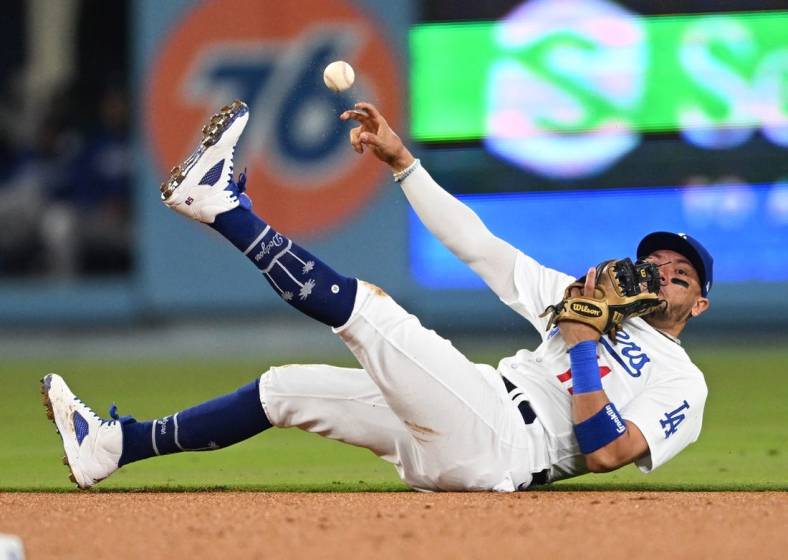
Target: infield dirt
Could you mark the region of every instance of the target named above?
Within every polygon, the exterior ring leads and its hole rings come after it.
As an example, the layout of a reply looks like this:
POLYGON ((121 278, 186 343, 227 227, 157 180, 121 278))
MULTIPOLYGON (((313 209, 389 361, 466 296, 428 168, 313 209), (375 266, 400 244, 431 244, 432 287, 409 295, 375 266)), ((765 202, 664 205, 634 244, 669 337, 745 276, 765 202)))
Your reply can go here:
POLYGON ((323 493, 210 492, 202 493, 0 493, 0 532, 21 536, 29 560, 56 558, 122 559, 129 558, 223 558, 420 559, 453 558, 673 558, 785 558, 788 550, 788 494, 781 492, 728 493, 654 492, 531 492, 512 494, 323 493))

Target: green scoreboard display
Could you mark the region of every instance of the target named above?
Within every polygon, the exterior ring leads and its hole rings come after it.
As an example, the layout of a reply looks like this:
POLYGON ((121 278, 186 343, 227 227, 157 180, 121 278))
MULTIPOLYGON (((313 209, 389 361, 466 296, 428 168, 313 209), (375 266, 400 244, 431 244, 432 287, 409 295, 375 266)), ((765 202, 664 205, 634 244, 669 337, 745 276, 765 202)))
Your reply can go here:
POLYGON ((496 124, 490 112, 505 106, 507 91, 498 95, 488 90, 498 80, 504 88, 508 79, 514 87, 518 78, 545 84, 531 101, 548 107, 534 107, 534 131, 580 133, 596 130, 609 124, 641 132, 679 131, 702 127, 739 127, 742 133, 728 137, 709 138, 705 143, 712 147, 724 147, 741 142, 752 130, 761 127, 778 142, 788 143, 779 127, 785 127, 783 75, 786 71, 788 12, 666 16, 618 19, 605 16, 586 22, 590 27, 586 34, 582 28, 537 29, 533 22, 471 22, 459 24, 426 24, 415 27, 411 33, 412 65, 413 136, 421 140, 480 139, 496 124))
MULTIPOLYGON (((562 0, 490 1, 482 3, 427 2, 423 19, 410 31, 410 133, 430 169, 449 190, 464 196, 499 231, 507 231, 513 243, 531 249, 537 237, 539 256, 545 263, 568 267, 570 260, 558 258, 574 236, 583 236, 590 225, 562 219, 560 233, 549 229, 569 203, 608 216, 649 215, 648 226, 688 231, 709 244, 719 264, 720 281, 788 281, 788 61, 788 9, 786 2, 757 2, 562 0), (499 198, 473 198, 493 194, 499 198)), ((463 287, 444 272, 450 264, 413 221, 412 251, 413 275, 431 287, 463 287)), ((622 250, 614 241, 594 244, 601 258, 622 250)))
POLYGON ((596 178, 624 163, 623 176, 593 179, 592 187, 676 184, 705 172, 722 176, 745 174, 745 180, 760 182, 775 180, 786 170, 784 149, 788 148, 788 11, 733 11, 710 13, 645 15, 608 0, 534 0, 513 4, 500 19, 421 23, 410 31, 410 98, 412 138, 436 145, 479 144, 500 160, 551 183, 596 178), (686 176, 669 172, 671 159, 686 176), (643 180, 638 180, 638 168, 643 167, 643 180))

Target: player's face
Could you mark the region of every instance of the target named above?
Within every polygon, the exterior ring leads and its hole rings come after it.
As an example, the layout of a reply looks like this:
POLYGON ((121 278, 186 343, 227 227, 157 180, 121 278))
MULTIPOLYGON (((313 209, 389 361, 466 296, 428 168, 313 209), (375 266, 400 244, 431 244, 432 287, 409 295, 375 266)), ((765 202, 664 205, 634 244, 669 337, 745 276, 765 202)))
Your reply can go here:
POLYGON ((658 265, 660 274, 660 286, 659 297, 666 301, 666 305, 648 316, 649 322, 657 328, 668 328, 675 325, 683 325, 691 317, 699 315, 709 307, 709 301, 701 295, 700 279, 696 270, 686 257, 674 251, 668 250, 658 250, 645 259, 658 265))

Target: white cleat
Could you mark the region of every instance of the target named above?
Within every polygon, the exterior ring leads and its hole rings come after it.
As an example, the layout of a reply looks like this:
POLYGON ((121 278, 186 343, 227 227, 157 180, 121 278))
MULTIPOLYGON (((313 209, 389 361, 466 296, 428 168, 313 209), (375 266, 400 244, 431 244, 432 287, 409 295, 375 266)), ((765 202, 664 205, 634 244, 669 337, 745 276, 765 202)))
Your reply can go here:
POLYGON ((198 146, 182 164, 173 168, 167 180, 161 184, 161 197, 165 205, 190 218, 205 223, 213 223, 217 215, 236 208, 239 204, 239 194, 232 179, 234 149, 249 119, 249 109, 244 102, 237 100, 218 111, 202 129, 203 136, 198 146))
POLYGON ((103 420, 75 396, 61 376, 54 374, 47 374, 42 380, 41 390, 49 419, 53 421, 62 440, 65 453, 63 461, 71 471, 70 479, 83 489, 88 489, 117 470, 122 451, 123 438, 120 422, 103 420))

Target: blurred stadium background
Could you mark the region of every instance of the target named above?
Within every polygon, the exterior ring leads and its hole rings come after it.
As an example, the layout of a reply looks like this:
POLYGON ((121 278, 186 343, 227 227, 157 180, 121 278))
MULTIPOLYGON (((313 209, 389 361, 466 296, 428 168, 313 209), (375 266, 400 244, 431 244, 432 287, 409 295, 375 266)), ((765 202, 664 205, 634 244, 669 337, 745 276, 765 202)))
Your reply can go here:
MULTIPOLYGON (((710 355, 716 348, 785 350, 788 305, 788 12, 781 0, 706 1, 496 0, 476 2, 397 0, 228 0, 204 1, 170 0, 6 0, 0 25, 0 348, 8 383, 17 371, 102 360, 125 371, 143 357, 148 371, 161 359, 260 360, 261 367, 275 359, 349 360, 349 353, 326 331, 281 304, 255 271, 215 234, 165 210, 157 198, 160 179, 189 152, 207 115, 235 97, 247 100, 253 117, 237 153, 238 166, 249 171, 252 198, 269 220, 344 272, 376 282, 472 356, 491 361, 538 341, 528 325, 503 306, 422 230, 382 164, 351 152, 338 113, 360 99, 376 102, 439 182, 475 207, 493 230, 549 265, 574 274, 604 257, 631 255, 641 235, 656 229, 690 232, 707 244, 717 263, 712 309, 685 332, 686 344, 710 355), (349 61, 356 68, 357 84, 344 94, 333 94, 322 85, 322 68, 335 58, 349 61)), ((784 362, 772 352, 769 365, 785 372, 784 362)))

